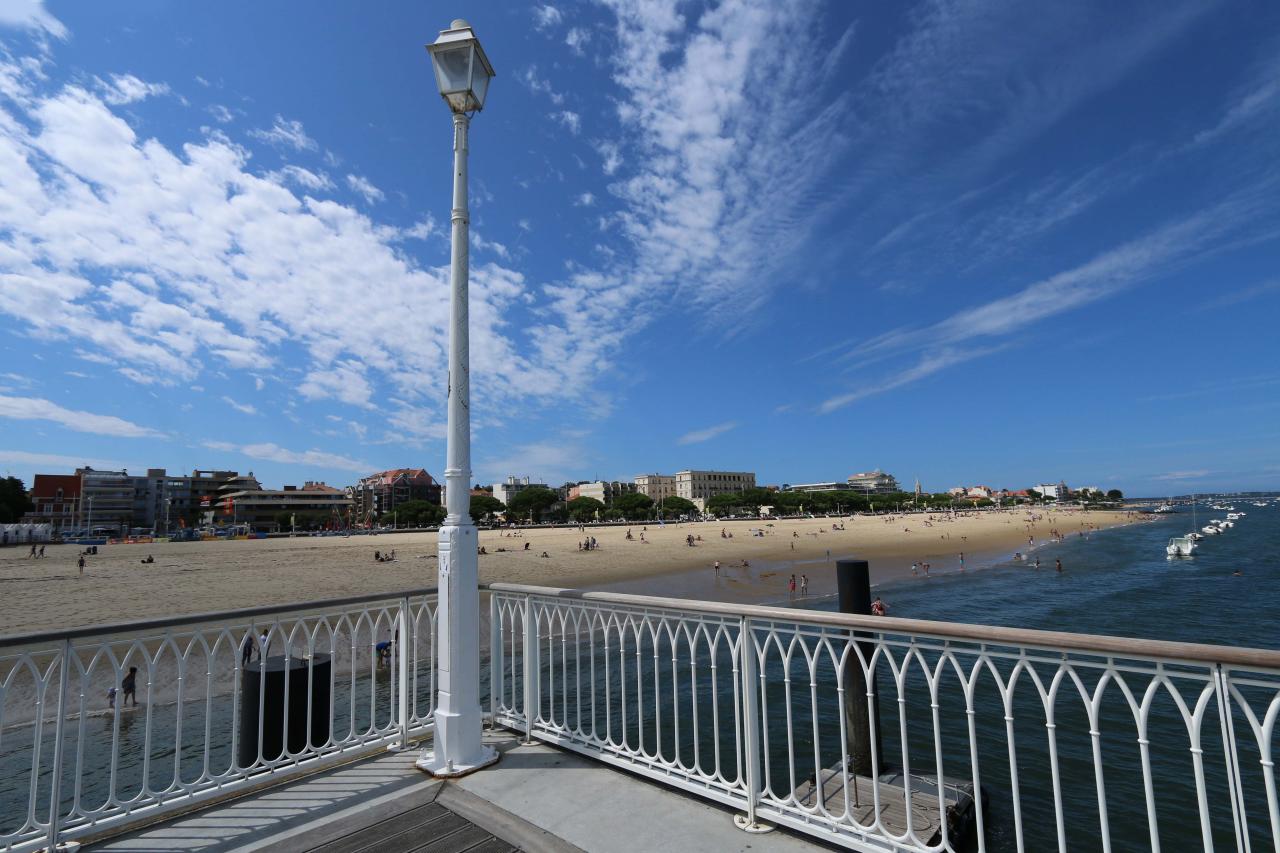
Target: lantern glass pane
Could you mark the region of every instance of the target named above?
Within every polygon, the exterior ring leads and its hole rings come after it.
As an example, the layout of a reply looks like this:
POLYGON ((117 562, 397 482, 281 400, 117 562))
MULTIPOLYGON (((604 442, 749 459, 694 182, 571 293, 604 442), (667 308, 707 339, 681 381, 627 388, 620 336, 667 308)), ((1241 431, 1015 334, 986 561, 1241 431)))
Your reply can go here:
POLYGON ((490 78, 486 73, 483 65, 477 57, 475 62, 472 83, 472 90, 477 109, 482 109, 484 104, 485 99, 490 78))
POLYGON ((469 89, 469 75, 472 46, 468 44, 457 47, 433 51, 432 58, 440 92, 444 95, 465 92, 469 89))

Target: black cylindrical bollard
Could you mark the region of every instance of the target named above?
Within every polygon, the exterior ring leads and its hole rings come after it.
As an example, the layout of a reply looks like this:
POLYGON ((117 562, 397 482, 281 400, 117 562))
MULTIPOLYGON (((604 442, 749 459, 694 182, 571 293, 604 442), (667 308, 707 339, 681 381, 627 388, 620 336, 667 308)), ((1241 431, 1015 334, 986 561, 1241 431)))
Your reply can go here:
POLYGON ((311 708, 310 745, 320 747, 329 740, 331 680, 331 655, 318 653, 310 659, 268 656, 262 666, 251 664, 242 670, 239 709, 239 739, 237 759, 241 767, 256 763, 260 740, 263 760, 270 761, 279 758, 284 751, 286 678, 286 659, 288 664, 288 749, 295 754, 305 749, 308 743, 308 696, 311 708), (262 732, 258 729, 260 702, 262 732))
MULTIPOLYGON (((856 654, 850 654, 846 660, 843 675, 845 716, 851 764, 850 770, 853 774, 868 777, 873 773, 872 752, 883 770, 878 724, 873 738, 867 698, 868 686, 862 665, 856 654)), ((836 563, 839 603, 841 613, 871 615, 871 599, 868 562, 864 560, 841 560, 836 563)), ((875 718, 879 722, 878 692, 873 670, 870 687, 875 718)), ((868 662, 875 651, 875 643, 860 641, 857 645, 862 655, 868 662)), ((870 637, 866 632, 855 632, 855 637, 870 637)))

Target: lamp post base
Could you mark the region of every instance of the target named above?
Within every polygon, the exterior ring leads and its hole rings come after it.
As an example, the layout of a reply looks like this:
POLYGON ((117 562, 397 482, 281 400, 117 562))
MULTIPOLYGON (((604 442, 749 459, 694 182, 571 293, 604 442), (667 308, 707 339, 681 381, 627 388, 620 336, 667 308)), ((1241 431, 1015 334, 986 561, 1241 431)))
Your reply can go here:
POLYGON ((466 775, 496 763, 500 757, 500 753, 488 746, 482 746, 479 756, 473 763, 459 764, 437 757, 436 751, 427 751, 414 763, 417 768, 436 778, 454 778, 466 775))

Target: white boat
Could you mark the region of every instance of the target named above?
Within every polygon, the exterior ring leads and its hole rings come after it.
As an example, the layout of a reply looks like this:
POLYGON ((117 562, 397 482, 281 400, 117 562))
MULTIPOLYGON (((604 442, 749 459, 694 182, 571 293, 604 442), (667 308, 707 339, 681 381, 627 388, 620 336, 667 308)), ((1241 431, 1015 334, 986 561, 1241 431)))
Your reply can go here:
POLYGON ((1223 531, 1219 528, 1212 524, 1203 527, 1202 529, 1203 533, 1210 535, 1220 535, 1223 531))
POLYGON ((1194 542, 1198 542, 1204 539, 1204 535, 1199 532, 1193 531, 1187 534, 1187 538, 1188 538, 1194 542))
POLYGON ((1234 521, 1227 520, 1219 522, 1219 526, 1222 528, 1231 528, 1235 525, 1234 521))
POLYGON ((1226 517, 1227 521, 1233 521, 1237 520, 1241 517, 1242 513, 1228 513, 1226 517))
POLYGON ((1166 514, 1173 513, 1177 510, 1170 504, 1166 503, 1160 505, 1152 511, 1155 514, 1166 514))
POLYGON ((1169 540, 1166 551, 1169 556, 1180 557, 1187 557, 1192 556, 1197 547, 1195 542, 1188 537, 1174 537, 1169 540))

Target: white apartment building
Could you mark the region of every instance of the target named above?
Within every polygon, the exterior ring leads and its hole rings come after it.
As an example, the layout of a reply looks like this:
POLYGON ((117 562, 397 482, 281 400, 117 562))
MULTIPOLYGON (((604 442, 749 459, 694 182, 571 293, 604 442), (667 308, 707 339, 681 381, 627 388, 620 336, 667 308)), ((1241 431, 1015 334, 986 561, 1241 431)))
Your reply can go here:
POLYGON ((851 491, 861 492, 865 494, 880 494, 893 493, 901 490, 895 477, 877 469, 873 471, 854 474, 848 477, 846 488, 851 491))
POLYGON ((1031 487, 1030 491, 1036 492, 1046 497, 1051 497, 1057 499, 1062 499, 1068 496, 1069 491, 1065 483, 1061 481, 1057 484, 1049 483, 1042 483, 1031 487))
POLYGON ((548 488, 546 484, 531 482, 529 477, 518 478, 514 476, 508 476, 505 483, 494 483, 493 488, 493 496, 507 505, 516 494, 525 489, 532 487, 548 488))
POLYGON ((611 505, 615 498, 623 494, 636 492, 638 489, 637 484, 614 481, 595 481, 593 482, 581 483, 570 490, 569 498, 571 501, 575 497, 583 497, 592 498, 599 501, 607 506, 611 505))
POLYGON ((825 482, 823 483, 799 484, 784 485, 783 491, 800 492, 830 492, 847 490, 847 484, 838 482, 825 482))
POLYGON ((655 474, 638 475, 634 479, 636 491, 647 496, 657 503, 668 497, 676 496, 676 476, 672 475, 655 474))
POLYGON ((740 492, 757 487, 754 472, 734 472, 705 470, 685 470, 678 472, 675 476, 676 495, 699 504, 700 508, 705 500, 715 495, 733 492, 740 492))

